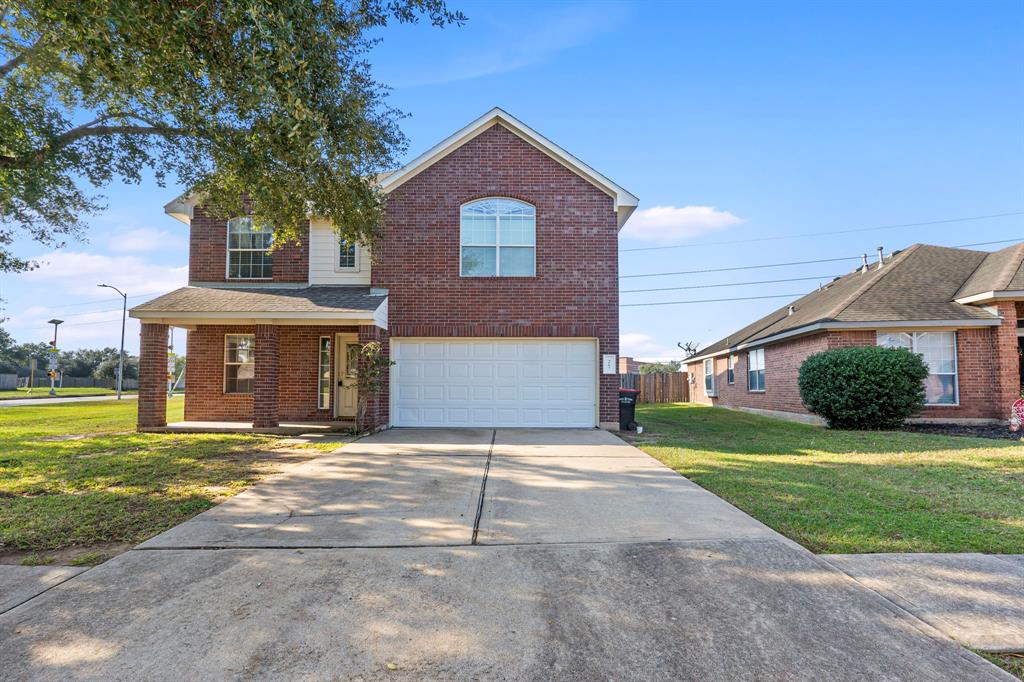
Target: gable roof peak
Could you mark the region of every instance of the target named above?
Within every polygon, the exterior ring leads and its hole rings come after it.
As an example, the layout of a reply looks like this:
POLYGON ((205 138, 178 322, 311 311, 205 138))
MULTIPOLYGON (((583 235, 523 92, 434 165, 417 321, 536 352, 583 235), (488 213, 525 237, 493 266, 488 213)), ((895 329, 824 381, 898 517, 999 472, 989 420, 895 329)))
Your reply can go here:
POLYGON ((617 217, 617 224, 620 229, 638 205, 638 198, 633 194, 554 143, 500 107, 494 107, 487 112, 380 181, 380 189, 387 194, 477 136, 495 125, 500 124, 556 161, 583 178, 612 197, 617 217))

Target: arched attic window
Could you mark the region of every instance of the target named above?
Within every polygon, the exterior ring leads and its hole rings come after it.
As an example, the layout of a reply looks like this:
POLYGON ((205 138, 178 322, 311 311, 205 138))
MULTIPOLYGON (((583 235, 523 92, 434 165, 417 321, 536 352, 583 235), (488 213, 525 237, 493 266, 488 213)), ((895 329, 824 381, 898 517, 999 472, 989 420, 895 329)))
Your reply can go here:
POLYGON ((485 198, 462 205, 460 216, 460 274, 464 277, 531 277, 536 275, 536 208, 528 203, 508 198, 485 198))

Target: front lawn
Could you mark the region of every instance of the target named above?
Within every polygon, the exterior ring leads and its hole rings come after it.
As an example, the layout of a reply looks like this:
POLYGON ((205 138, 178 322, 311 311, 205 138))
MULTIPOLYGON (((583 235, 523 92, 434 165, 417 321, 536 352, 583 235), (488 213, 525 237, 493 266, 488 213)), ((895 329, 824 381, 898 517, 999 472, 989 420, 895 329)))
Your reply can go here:
POLYGON ((638 406, 638 421, 646 432, 634 439, 639 447, 675 470, 816 553, 947 552, 1024 553, 1024 443, 899 432, 835 431, 722 409, 686 404, 638 406))
MULTIPOLYGON (((49 385, 34 387, 30 392, 25 389, 18 389, 0 390, 0 400, 31 399, 42 399, 55 397, 49 395, 49 385)), ((55 388, 56 397, 72 397, 116 395, 116 390, 99 387, 99 388, 81 387, 77 388, 55 388)), ((135 393, 138 391, 125 389, 123 394, 135 393)))
MULTIPOLYGON (((279 439, 272 436, 232 434, 162 434, 134 432, 136 400, 0 408, 0 559, 44 563, 55 558, 72 561, 90 553, 99 560, 112 544, 135 544, 183 521, 252 485, 266 474, 277 470, 282 462, 305 459, 317 453, 314 449, 276 447, 279 439)), ((182 420, 183 398, 170 399, 169 421, 182 420)))

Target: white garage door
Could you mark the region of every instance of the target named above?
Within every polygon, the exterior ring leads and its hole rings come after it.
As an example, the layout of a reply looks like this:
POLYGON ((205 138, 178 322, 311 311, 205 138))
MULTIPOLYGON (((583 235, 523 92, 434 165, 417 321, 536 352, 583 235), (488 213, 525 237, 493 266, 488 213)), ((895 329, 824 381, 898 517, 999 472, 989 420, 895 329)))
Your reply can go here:
POLYGON ((591 427, 596 425, 597 375, 596 341, 592 339, 575 340, 509 339, 452 339, 392 340, 392 356, 396 363, 392 368, 391 413, 394 426, 415 427, 591 427))

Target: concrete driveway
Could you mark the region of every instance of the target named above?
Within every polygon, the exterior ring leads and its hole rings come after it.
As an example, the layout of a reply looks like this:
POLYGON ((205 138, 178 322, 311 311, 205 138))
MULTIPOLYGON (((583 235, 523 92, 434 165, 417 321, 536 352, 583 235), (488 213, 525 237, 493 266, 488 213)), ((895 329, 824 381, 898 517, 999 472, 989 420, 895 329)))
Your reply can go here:
POLYGON ((871 590, 610 434, 595 430, 391 430, 303 464, 0 616, 0 678, 212 679, 301 677, 315 679, 788 679, 996 680, 1013 679, 871 590))

